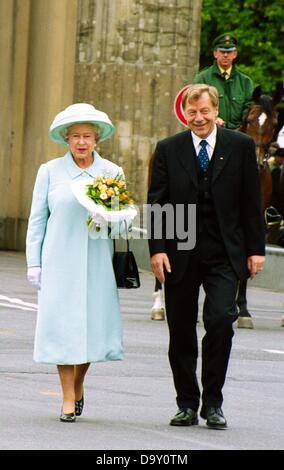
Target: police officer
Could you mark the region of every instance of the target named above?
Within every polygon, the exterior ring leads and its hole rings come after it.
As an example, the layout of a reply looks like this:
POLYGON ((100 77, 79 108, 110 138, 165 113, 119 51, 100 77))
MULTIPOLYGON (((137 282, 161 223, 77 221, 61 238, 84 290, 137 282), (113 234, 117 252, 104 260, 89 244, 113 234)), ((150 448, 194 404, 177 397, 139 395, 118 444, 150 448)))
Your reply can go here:
POLYGON ((242 121, 244 115, 248 108, 252 98, 253 86, 252 80, 246 75, 239 71, 233 62, 238 57, 237 46, 237 41, 236 37, 229 33, 218 36, 213 42, 213 53, 215 60, 213 65, 199 72, 194 78, 193 83, 202 83, 217 87, 219 95, 219 114, 217 120, 217 125, 231 129, 238 129, 242 121))

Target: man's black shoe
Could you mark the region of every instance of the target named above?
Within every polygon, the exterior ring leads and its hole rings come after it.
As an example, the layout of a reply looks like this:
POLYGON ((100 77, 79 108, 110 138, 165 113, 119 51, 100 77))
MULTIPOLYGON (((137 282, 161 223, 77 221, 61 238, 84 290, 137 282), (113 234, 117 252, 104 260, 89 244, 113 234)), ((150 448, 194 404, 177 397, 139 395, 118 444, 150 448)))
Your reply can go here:
POLYGON ((207 420, 206 422, 207 426, 213 429, 223 429, 227 428, 227 422, 225 418, 221 408, 215 407, 208 407, 206 411, 203 409, 200 414, 202 418, 207 420))
POLYGON ((190 408, 182 408, 184 409, 179 409, 177 413, 174 417, 170 422, 170 425, 175 426, 188 426, 197 425, 198 421, 197 412, 195 411, 190 408))

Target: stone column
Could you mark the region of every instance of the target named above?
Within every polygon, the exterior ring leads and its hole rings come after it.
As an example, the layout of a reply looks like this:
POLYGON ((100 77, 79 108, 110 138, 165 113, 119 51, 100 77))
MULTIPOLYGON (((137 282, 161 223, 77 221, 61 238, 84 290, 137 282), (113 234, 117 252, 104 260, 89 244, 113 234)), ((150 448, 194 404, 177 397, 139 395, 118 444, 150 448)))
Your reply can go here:
POLYGON ((55 114, 73 102, 78 0, 0 0, 0 39, 5 48, 0 48, 1 79, 0 84, 1 114, 4 109, 0 128, 2 145, 0 149, 0 178, 2 193, 0 204, 0 248, 11 249, 24 249, 27 220, 30 207, 32 190, 37 170, 41 163, 60 154, 65 151, 49 142, 47 135, 50 124, 55 114))
POLYGON ((26 197, 22 200, 21 211, 21 218, 26 219, 28 215, 31 201, 31 192, 39 164, 64 153, 64 149, 50 142, 48 138, 48 129, 55 115, 65 107, 73 102, 74 88, 75 57, 77 21, 77 0, 32 0, 30 38, 29 62, 25 127, 25 138, 23 147, 24 157, 23 171, 24 175, 23 184, 23 192, 26 197))
POLYGON ((75 99, 79 101, 87 101, 109 114, 117 128, 116 136, 112 140, 101 145, 101 154, 123 166, 134 191, 136 200, 141 203, 145 201, 147 186, 147 172, 148 162, 158 139, 174 134, 184 129, 176 120, 173 109, 175 96, 182 87, 191 81, 198 68, 200 30, 201 0, 80 0, 80 22, 78 37, 75 99))
POLYGON ((15 248, 17 238, 19 205, 22 197, 21 190, 22 173, 24 118, 28 53, 29 20, 30 0, 1 0, 0 5, 0 67, 1 71, 0 90, 1 115, 0 136, 1 141, 0 152, 0 183, 1 187, 0 210, 0 248, 15 248))

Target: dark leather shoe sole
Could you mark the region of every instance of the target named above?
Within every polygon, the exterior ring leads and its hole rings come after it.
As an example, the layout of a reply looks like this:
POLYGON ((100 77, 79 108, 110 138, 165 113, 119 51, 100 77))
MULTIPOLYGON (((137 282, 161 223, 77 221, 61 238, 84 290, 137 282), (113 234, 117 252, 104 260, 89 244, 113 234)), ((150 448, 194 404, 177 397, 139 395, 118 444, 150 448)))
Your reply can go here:
POLYGON ((199 423, 198 419, 196 418, 195 420, 185 421, 179 421, 171 420, 170 425, 173 426, 184 426, 182 427, 189 426, 198 425, 199 423))

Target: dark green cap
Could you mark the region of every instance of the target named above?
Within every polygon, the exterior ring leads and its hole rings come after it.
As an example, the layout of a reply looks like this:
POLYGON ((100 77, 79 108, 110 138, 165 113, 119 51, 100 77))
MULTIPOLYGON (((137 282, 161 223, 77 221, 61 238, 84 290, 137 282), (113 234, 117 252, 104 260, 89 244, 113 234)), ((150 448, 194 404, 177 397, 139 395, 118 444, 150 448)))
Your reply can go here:
POLYGON ((220 35, 214 39, 213 44, 214 49, 217 49, 221 51, 225 51, 229 52, 235 50, 236 50, 237 45, 237 41, 236 37, 229 33, 224 34, 220 35))

